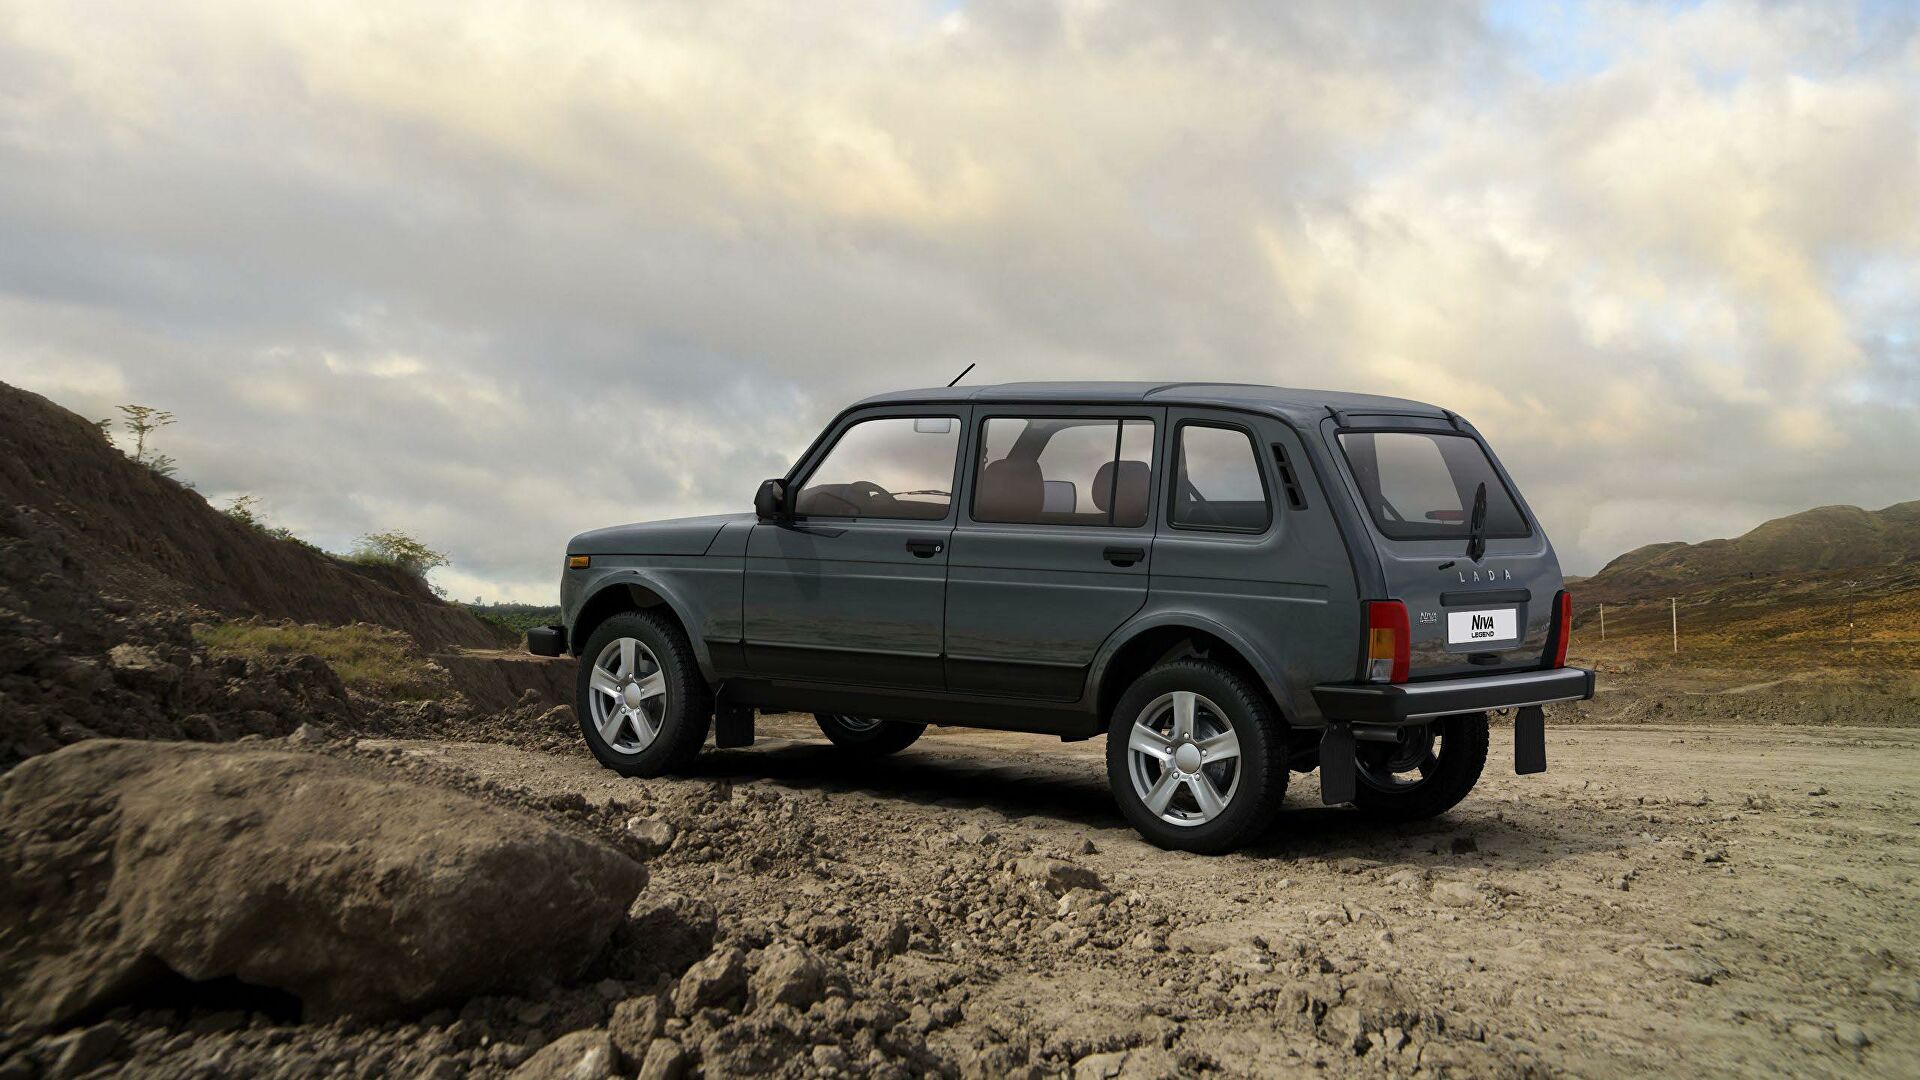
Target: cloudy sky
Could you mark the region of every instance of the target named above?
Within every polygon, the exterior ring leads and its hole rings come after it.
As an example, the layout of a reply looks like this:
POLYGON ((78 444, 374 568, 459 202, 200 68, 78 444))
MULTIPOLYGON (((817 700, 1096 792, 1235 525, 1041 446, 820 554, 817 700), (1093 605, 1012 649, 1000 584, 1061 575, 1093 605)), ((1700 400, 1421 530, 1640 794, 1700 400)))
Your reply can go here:
POLYGON ((1911 3, 1405 3, 841 2, 72 3, 0 0, 0 376, 95 418, 128 401, 175 411, 161 446, 214 502, 250 491, 273 521, 334 549, 368 530, 406 528, 454 557, 437 579, 457 596, 549 601, 566 536, 615 521, 747 508, 757 480, 782 472, 822 421, 854 396, 944 381, 971 362, 975 381, 1104 377, 1256 381, 1406 395, 1455 407, 1489 434, 1576 573, 1641 542, 1733 535, 1768 517, 1827 502, 1877 506, 1920 497, 1920 18, 1911 3))

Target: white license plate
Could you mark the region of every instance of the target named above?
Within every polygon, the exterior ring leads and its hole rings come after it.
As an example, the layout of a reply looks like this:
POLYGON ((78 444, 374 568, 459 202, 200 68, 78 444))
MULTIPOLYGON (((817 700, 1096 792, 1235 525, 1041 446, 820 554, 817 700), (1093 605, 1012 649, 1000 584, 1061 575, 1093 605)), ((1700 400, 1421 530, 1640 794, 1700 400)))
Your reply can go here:
POLYGON ((1448 613, 1448 644, 1453 645, 1508 641, 1518 639, 1517 609, 1508 608, 1476 611, 1456 611, 1448 613))

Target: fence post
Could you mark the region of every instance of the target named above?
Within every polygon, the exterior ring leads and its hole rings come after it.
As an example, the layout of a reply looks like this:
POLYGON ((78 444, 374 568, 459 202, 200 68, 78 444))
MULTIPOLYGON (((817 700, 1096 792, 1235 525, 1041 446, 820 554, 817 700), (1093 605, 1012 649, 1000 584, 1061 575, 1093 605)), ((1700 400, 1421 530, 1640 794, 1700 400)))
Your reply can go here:
POLYGON ((1600 640, 1604 642, 1606 636, 1605 621, 1604 603, 1599 604, 1599 618, 1600 640))
POLYGON ((1678 648, 1677 623, 1677 597, 1670 597, 1670 604, 1672 623, 1672 652, 1677 654, 1678 648))

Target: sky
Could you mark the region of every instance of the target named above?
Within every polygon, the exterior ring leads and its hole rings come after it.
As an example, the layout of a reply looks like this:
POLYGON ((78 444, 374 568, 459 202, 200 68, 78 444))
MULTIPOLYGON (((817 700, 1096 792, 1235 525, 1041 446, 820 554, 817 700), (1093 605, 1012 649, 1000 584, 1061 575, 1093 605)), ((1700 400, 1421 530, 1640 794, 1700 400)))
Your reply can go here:
POLYGON ((0 0, 0 377, 96 419, 131 401, 175 412, 158 445, 215 505, 249 492, 266 519, 337 551, 365 532, 404 529, 451 556, 434 579, 456 597, 553 603, 566 538, 608 523, 748 509, 759 479, 781 474, 827 418, 862 395, 944 382, 971 362, 970 382, 1097 378, 1243 381, 1410 396, 1460 411, 1484 431, 1576 574, 1642 543, 1736 535, 1765 519, 1822 504, 1881 506, 1920 497, 1920 6, 1904 3, 1150 3, 1002 0, 787 2, 95 3, 0 0))

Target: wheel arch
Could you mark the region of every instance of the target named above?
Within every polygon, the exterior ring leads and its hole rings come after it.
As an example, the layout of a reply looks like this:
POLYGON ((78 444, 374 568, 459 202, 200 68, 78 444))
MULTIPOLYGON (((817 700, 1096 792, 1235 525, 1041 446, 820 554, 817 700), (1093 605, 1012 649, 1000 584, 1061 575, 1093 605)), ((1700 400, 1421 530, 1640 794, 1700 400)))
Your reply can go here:
POLYGON ((1244 636, 1213 620, 1188 613, 1168 613, 1129 624, 1105 645, 1090 674, 1089 694, 1102 723, 1133 681, 1160 662, 1184 655, 1200 655, 1235 669, 1255 680, 1285 723, 1292 724, 1296 715, 1287 687, 1244 636))
POLYGON ((587 641, 607 618, 624 611, 656 610, 664 612, 676 622, 691 646, 703 676, 711 683, 713 670, 709 652, 702 637, 694 632, 696 624, 690 619, 686 603, 671 586, 658 578, 633 570, 622 570, 601 581, 582 603, 568 634, 569 651, 578 658, 587 641))

